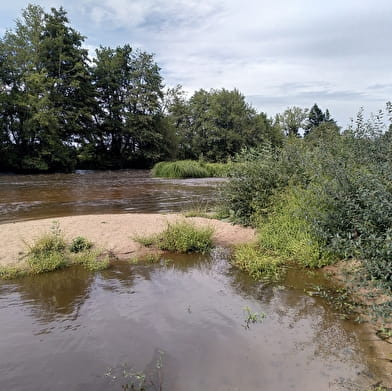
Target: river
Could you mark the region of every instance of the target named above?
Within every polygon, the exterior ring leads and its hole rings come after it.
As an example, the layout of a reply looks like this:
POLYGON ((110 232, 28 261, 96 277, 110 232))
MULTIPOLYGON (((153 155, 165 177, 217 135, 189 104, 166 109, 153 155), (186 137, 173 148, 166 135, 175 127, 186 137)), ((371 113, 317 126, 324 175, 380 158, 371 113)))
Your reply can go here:
MULTIPOLYGON (((229 265, 227 250, 217 248, 208 256, 167 254, 157 263, 139 263, 116 262, 109 270, 93 273, 77 267, 13 281, 0 281, 0 390, 11 391, 79 390, 88 391, 132 389, 130 385, 145 377, 146 390, 179 391, 274 391, 280 390, 307 391, 341 390, 360 391, 383 378, 377 364, 377 355, 368 341, 369 335, 365 326, 343 318, 341 313, 321 298, 308 293, 333 283, 320 273, 289 269, 286 280, 275 284, 258 283, 229 265)), ((1 222, 88 213, 165 212, 182 210, 194 203, 211 203, 216 197, 216 186, 222 181, 214 179, 192 180, 158 180, 150 178, 145 171, 121 171, 117 172, 83 172, 72 174, 29 176, 2 176, 0 180, 1 222)))

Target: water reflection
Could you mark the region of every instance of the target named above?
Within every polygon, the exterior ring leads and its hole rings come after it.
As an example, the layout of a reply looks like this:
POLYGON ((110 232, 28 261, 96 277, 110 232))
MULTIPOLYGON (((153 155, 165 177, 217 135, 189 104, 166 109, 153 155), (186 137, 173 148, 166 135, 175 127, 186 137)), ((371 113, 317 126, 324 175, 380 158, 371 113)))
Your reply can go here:
POLYGON ((172 256, 172 262, 136 265, 121 263, 106 271, 95 274, 76 268, 10 283, 0 283, 0 344, 2 352, 0 359, 0 389, 29 390, 33 384, 35 389, 46 390, 121 390, 121 382, 114 382, 104 376, 107 367, 119 368, 125 363, 140 371, 151 372, 157 360, 158 351, 164 351, 165 390, 177 391, 224 390, 322 390, 340 389, 339 382, 367 385, 372 381, 361 373, 374 370, 367 365, 371 354, 360 340, 361 327, 340 319, 322 299, 307 296, 302 289, 309 284, 320 283, 320 276, 289 273, 287 283, 280 285, 256 284, 227 264, 227 254, 217 251, 212 257, 196 256, 172 256), (268 315, 263 322, 244 329, 244 310, 246 306, 257 312, 264 312, 268 315))

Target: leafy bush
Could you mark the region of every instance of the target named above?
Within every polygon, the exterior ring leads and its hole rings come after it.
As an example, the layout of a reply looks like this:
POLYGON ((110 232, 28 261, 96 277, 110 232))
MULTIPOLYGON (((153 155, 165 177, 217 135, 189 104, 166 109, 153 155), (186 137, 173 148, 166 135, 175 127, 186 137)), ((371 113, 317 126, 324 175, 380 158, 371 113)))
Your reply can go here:
POLYGON ((70 247, 70 251, 74 253, 76 253, 87 250, 91 248, 93 244, 88 240, 86 238, 79 236, 72 240, 70 247))

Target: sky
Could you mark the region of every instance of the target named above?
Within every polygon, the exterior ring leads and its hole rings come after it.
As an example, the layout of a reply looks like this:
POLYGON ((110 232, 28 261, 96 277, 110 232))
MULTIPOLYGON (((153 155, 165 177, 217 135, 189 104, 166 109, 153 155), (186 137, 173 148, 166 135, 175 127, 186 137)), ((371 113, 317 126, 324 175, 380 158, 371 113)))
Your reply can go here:
MULTIPOLYGON (((273 116, 291 106, 309 108, 316 102, 322 110, 328 109, 341 126, 345 127, 363 105, 367 114, 383 109, 386 101, 392 100, 392 0, 258 0, 42 0, 34 2, 48 11, 52 7, 64 6, 73 27, 87 37, 84 45, 93 53, 95 48, 101 45, 115 47, 128 43, 132 46, 154 54, 167 86, 172 87, 180 83, 189 94, 199 89, 237 88, 256 109, 273 116)), ((0 35, 15 25, 15 21, 30 1, 21 0, 0 0, 0 35)))

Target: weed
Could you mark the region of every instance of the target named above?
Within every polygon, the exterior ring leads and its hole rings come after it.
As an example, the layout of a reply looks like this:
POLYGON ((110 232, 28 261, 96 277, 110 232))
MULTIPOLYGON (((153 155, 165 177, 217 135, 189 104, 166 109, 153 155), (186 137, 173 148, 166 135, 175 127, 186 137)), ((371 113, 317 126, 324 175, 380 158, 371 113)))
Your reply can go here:
POLYGON ((164 382, 163 375, 163 362, 164 352, 158 350, 158 357, 152 370, 148 373, 142 371, 138 371, 126 364, 123 365, 119 368, 108 368, 108 369, 105 375, 114 381, 122 380, 126 380, 126 383, 121 386, 123 390, 145 391, 149 390, 158 391, 162 391, 164 382))
POLYGON ((182 253, 189 253, 196 252, 205 253, 211 249, 212 245, 212 239, 213 229, 210 227, 196 227, 195 225, 188 222, 183 221, 181 222, 169 223, 166 229, 161 233, 153 236, 145 237, 136 237, 135 240, 142 244, 149 246, 154 245, 163 250, 182 253))
POLYGON ((109 255, 103 255, 102 251, 98 250, 85 250, 85 251, 74 253, 71 258, 74 264, 79 264, 83 266, 87 269, 91 271, 96 271, 103 270, 108 268, 110 264, 109 259, 109 255))
POLYGON ((185 253, 197 252, 204 253, 210 250, 212 246, 212 239, 213 229, 210 227, 197 227, 190 223, 186 222, 177 222, 175 223, 169 223, 167 227, 159 236, 159 241, 157 244, 160 249, 176 252, 185 253))
POLYGON ((246 329, 249 329, 251 324, 260 323, 265 319, 266 315, 266 314, 262 312, 260 313, 256 312, 252 312, 250 308, 247 305, 244 309, 245 315, 245 324, 242 326, 246 329))
POLYGON ((66 266, 65 249, 66 251, 66 243, 62 235, 58 225, 54 223, 50 233, 45 234, 38 239, 31 245, 29 245, 27 256, 27 263, 31 269, 32 272, 37 274, 52 271, 66 266))
POLYGON ((15 265, 11 265, 7 266, 0 266, 0 279, 4 279, 7 280, 19 278, 24 276, 27 275, 27 271, 22 268, 22 267, 15 265))
POLYGON ((93 245, 92 242, 91 242, 85 238, 80 236, 79 236, 75 238, 74 238, 71 243, 70 246, 70 250, 72 253, 76 253, 90 249, 93 245))
POLYGON ((277 281, 283 276, 284 272, 283 263, 279 258, 270 255, 264 251, 262 251, 256 244, 242 244, 234 248, 234 250, 231 263, 236 267, 250 274, 254 279, 268 281, 277 281))

